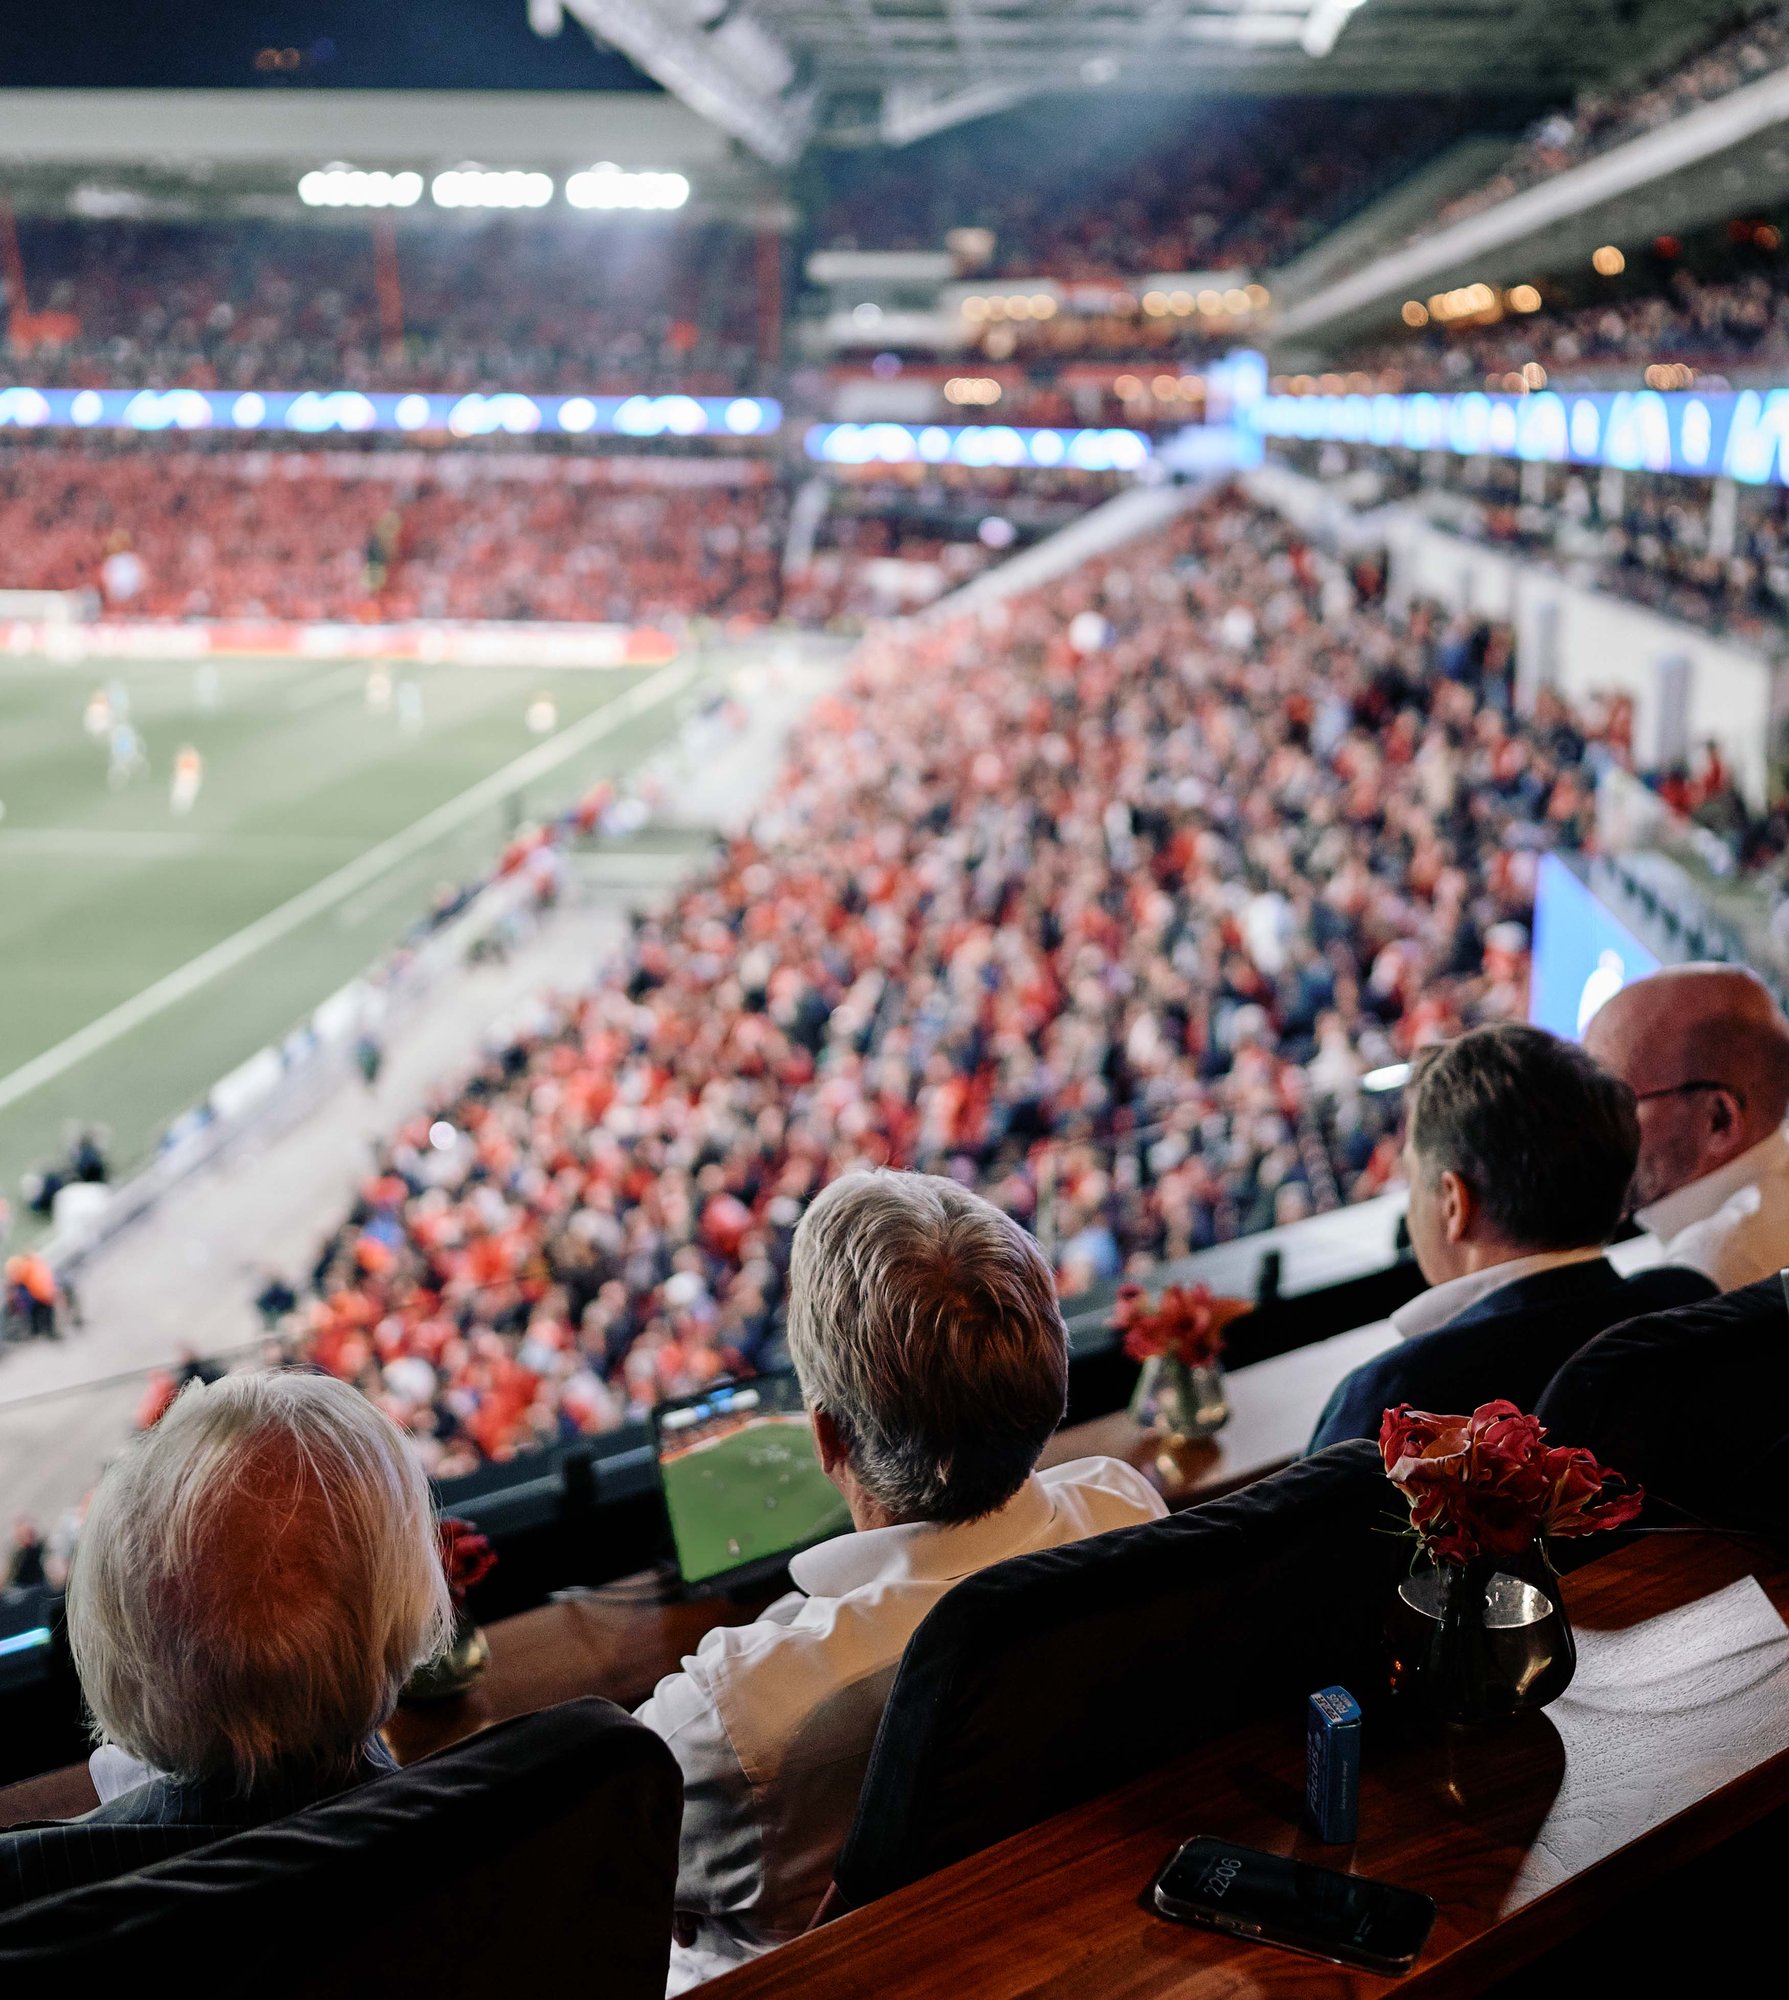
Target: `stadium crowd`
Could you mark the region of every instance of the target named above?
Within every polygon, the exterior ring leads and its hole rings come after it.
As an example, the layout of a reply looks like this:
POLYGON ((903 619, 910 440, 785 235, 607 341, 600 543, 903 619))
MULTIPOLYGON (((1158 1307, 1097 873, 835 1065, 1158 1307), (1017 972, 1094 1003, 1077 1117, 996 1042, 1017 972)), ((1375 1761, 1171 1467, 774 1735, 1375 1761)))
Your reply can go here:
POLYGON ((405 216, 393 226, 395 286, 382 302, 373 234, 365 226, 260 222, 168 223, 25 218, 18 226, 28 311, 12 315, 12 348, 28 348, 37 385, 382 390, 729 394, 753 385, 756 300, 748 235, 719 225, 562 223, 532 216, 458 225, 405 216))
POLYGON ((1017 603, 993 621, 872 641, 845 691, 812 718, 759 822, 635 938, 592 990, 543 1006, 532 1026, 398 1132, 317 1266, 316 1297, 287 1336, 290 1351, 361 1385, 414 1434, 441 1475, 621 1417, 762 1355, 774 1338, 793 1228, 809 1195, 854 1163, 897 1163, 974 1180, 1047 1243, 1066 1297, 1153 1260, 1380 1190, 1395 1174, 1395 1144, 1360 1075, 1467 1024, 1520 1011, 1535 848, 1589 840, 1595 760, 1621 754, 1618 716, 1594 727, 1547 701, 1524 723, 1508 715, 1508 635, 1446 624, 1425 608, 1398 623, 1274 518, 1229 495, 1201 505, 1169 533, 1017 603))
MULTIPOLYGON (((1759 271, 1713 280, 1679 270, 1653 291, 1451 329, 1430 327, 1417 334, 1386 339, 1351 357, 1347 367, 1377 374, 1392 370, 1404 390, 1518 387, 1505 379, 1537 364, 1544 373, 1523 386, 1641 386, 1648 369, 1676 363, 1703 375, 1724 369, 1780 367, 1789 360, 1789 300, 1778 274, 1759 271)), ((1686 378, 1662 386, 1689 386, 1686 378)))
POLYGON ((106 612, 137 617, 294 620, 523 619, 635 622, 708 615, 762 620, 778 607, 783 495, 774 483, 632 485, 571 476, 564 460, 516 465, 470 453, 418 469, 406 453, 343 462, 334 454, 151 449, 14 450, 0 467, 0 588, 93 592, 106 612))
POLYGON ((1674 65, 1653 81, 1607 94, 1585 92, 1570 110, 1553 112, 1538 122, 1495 174, 1482 184, 1443 205, 1430 228, 1439 227, 1483 211, 1557 173, 1568 170, 1613 147, 1665 125, 1772 72, 1789 62, 1789 11, 1772 5, 1738 27, 1722 28, 1692 56, 1674 65))
POLYGON ((826 248, 934 250, 957 230, 992 230, 991 273, 1078 281, 1219 269, 1268 270, 1281 264, 1472 125, 1470 101, 1332 102, 1317 121, 1302 101, 1270 103, 1228 116, 1213 111, 1191 135, 1178 121, 1170 136, 1149 137, 1148 118, 1077 119, 1072 148, 1064 145, 1062 105, 1049 101, 920 142, 899 154, 840 158, 816 202, 815 243, 826 248))

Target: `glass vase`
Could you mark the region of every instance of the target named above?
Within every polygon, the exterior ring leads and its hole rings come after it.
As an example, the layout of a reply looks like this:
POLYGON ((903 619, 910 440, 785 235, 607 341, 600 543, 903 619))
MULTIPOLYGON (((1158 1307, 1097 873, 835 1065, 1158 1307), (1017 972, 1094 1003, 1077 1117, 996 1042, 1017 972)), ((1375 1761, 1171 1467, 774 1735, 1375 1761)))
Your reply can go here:
POLYGON ((399 1697, 406 1702, 423 1703, 448 1699, 463 1692, 486 1671, 490 1658, 490 1645, 484 1632, 462 1606, 457 1612, 453 1636, 446 1650, 413 1670, 399 1697))
POLYGON ((1515 1557, 1477 1558, 1467 1563, 1437 1562, 1423 1552, 1399 1587, 1387 1622, 1391 1689, 1401 1706, 1431 1721, 1476 1726, 1508 1720, 1543 1707, 1565 1691, 1576 1669, 1576 1648, 1558 1579, 1539 1540, 1515 1557))
POLYGON ((1181 1443, 1210 1436, 1223 1427, 1230 1415, 1223 1370, 1220 1363, 1190 1364, 1171 1356, 1156 1356, 1145 1359, 1129 1411, 1140 1427, 1155 1432, 1171 1443, 1181 1443))

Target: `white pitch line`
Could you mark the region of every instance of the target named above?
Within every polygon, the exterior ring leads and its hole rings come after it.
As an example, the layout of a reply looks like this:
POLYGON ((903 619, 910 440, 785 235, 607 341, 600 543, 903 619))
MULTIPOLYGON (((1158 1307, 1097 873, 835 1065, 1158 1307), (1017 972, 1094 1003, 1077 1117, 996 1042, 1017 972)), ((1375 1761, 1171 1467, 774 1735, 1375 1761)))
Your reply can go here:
POLYGON ((0 1079, 0 1109, 13 1104, 322 913, 520 787, 543 776, 637 716, 680 693, 697 674, 696 661, 664 668, 617 700, 572 725, 223 940, 0 1079))

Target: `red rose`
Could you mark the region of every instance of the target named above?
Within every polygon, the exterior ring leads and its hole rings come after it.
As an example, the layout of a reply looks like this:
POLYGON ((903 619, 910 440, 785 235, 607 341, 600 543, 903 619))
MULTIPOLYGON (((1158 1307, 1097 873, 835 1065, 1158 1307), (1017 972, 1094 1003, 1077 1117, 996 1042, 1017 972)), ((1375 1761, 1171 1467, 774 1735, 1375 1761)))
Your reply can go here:
POLYGON ((467 1596, 494 1568, 497 1558, 490 1541, 469 1522, 457 1517, 442 1516, 437 1525, 442 1564, 455 1607, 462 1607, 467 1596))

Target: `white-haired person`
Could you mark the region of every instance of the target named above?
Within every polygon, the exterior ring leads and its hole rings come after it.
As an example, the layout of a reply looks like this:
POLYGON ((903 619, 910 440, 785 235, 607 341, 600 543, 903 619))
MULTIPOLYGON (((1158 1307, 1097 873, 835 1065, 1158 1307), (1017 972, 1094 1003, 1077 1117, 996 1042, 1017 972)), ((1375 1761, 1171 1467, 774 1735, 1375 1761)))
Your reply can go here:
POLYGON ((99 1744, 91 1764, 101 1806, 45 1841, 29 1828, 0 1833, 0 1904, 139 1867, 235 1829, 259 1825, 368 1781, 393 1765, 378 1736, 411 1669, 441 1649, 452 1623, 427 1481, 407 1441, 392 1421, 347 1384, 316 1373, 251 1373, 187 1387, 154 1428, 136 1437, 101 1478, 81 1532, 66 1591, 69 1642, 99 1744), (66 1837, 91 1827, 90 1844, 66 1837))
POLYGON ((1161 1497, 1128 1465, 1090 1458, 1038 1473, 1035 1464, 1065 1412, 1068 1344, 1049 1264, 1030 1237, 1004 1213, 952 1180, 888 1171, 845 1174, 814 1199, 795 1234, 789 1280, 787 1344, 812 1418, 819 1461, 848 1504, 855 1530, 797 1555, 790 1565, 794 1588, 751 1624, 714 1631, 638 1712, 672 1747, 686 1780, 673 1993, 802 1932, 820 1905, 850 1821, 892 1679, 909 1636, 954 1582, 997 1561, 1160 1517, 1161 1497))

